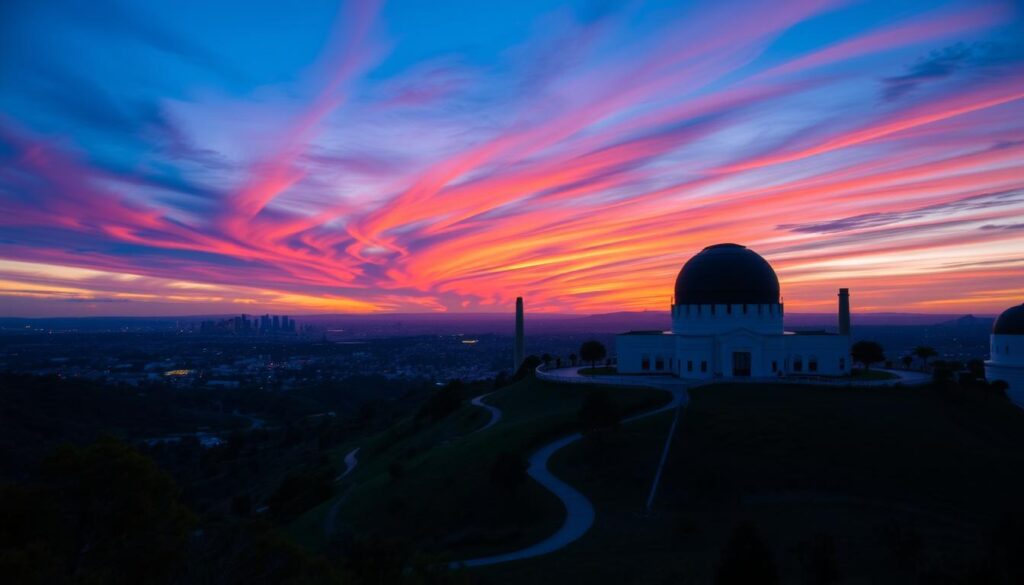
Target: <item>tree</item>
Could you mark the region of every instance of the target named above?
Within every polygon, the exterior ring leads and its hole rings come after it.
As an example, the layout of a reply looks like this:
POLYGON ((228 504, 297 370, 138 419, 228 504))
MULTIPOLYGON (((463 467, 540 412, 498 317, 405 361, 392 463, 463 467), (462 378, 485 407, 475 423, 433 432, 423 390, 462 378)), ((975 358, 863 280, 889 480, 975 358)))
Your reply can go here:
POLYGON ((530 355, 523 359, 523 362, 520 367, 512 377, 512 381, 519 381, 533 374, 541 363, 541 359, 535 355, 530 355))
POLYGON ((597 340, 588 340, 581 345, 580 354, 582 360, 591 363, 591 369, 596 368, 596 363, 605 358, 607 354, 605 346, 597 340))
POLYGON ((547 368, 554 358, 548 353, 543 353, 541 357, 541 360, 546 368, 547 368))
POLYGON ((760 537, 752 523, 744 521, 737 525, 722 552, 715 579, 716 585, 746 585, 750 584, 771 585, 779 583, 779 579, 774 558, 771 551, 760 537))
POLYGON ((927 368, 929 358, 934 357, 938 355, 936 351, 933 347, 921 345, 914 348, 913 353, 914 355, 922 360, 922 369, 927 368))
POLYGON ((852 357, 855 361, 864 365, 866 369, 870 369, 871 364, 884 361, 885 360, 884 351, 881 345, 873 341, 862 340, 854 343, 851 349, 851 353, 852 357))
POLYGON ((464 384, 459 380, 453 380, 447 384, 441 389, 433 393, 427 402, 420 411, 419 417, 428 417, 435 422, 441 420, 454 412, 461 406, 464 399, 464 384))
POLYGON ((569 354, 569 359, 572 366, 575 367, 577 363, 578 358, 577 354, 573 353, 569 354))
POLYGON ((913 362, 913 356, 908 354, 901 357, 900 360, 903 365, 905 369, 910 369, 909 368, 913 362))
POLYGON ((27 488, 0 489, 0 573, 7 582, 63 582, 116 584, 123 583, 170 583, 182 569, 189 531, 195 518, 179 501, 179 491, 171 478, 152 461, 124 443, 111 438, 103 438, 88 447, 63 446, 41 464, 37 484, 27 488))

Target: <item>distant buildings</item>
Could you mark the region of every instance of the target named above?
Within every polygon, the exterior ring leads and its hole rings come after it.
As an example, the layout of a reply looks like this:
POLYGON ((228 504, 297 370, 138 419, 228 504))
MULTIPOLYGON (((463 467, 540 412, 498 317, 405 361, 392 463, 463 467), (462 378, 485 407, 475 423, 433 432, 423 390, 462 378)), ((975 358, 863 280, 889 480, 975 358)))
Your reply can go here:
POLYGON ((283 334, 295 333, 298 329, 295 320, 287 316, 265 315, 250 320, 248 316, 243 314, 239 316, 217 321, 209 320, 203 321, 200 325, 200 332, 206 334, 247 334, 254 335, 283 334))

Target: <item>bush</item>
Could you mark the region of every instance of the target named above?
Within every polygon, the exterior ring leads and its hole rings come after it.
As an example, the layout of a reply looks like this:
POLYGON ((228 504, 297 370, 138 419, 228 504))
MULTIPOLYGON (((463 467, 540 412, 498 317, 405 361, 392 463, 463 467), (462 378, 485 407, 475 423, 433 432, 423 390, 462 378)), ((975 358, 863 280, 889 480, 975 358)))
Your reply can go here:
POLYGON ((771 585, 779 583, 779 579, 775 561, 771 551, 761 538, 752 523, 744 521, 737 525, 722 552, 715 579, 716 585, 748 585, 752 584, 771 585))
POLYGON ((432 422, 436 422, 448 416, 460 408, 464 400, 464 384, 459 380, 454 380, 445 385, 444 387, 432 394, 419 413, 419 418, 429 417, 432 422))

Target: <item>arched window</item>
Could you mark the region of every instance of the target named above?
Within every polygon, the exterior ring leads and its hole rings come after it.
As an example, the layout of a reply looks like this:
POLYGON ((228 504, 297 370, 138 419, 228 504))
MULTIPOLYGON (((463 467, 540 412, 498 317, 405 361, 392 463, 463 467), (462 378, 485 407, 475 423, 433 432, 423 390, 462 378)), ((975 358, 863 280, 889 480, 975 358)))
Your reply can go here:
POLYGON ((801 356, 798 354, 792 357, 792 370, 795 372, 803 372, 803 361, 801 356))
POLYGON ((816 356, 811 355, 808 359, 808 372, 818 372, 818 362, 816 356))

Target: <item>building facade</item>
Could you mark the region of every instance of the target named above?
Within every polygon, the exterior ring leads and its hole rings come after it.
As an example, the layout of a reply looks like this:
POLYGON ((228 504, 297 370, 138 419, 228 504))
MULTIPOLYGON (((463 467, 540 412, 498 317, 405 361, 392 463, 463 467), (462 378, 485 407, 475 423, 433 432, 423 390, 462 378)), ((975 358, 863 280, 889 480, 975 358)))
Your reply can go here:
POLYGON ((719 378, 777 377, 792 374, 837 376, 850 373, 848 289, 840 289, 839 335, 820 332, 785 332, 783 324, 784 310, 777 276, 767 261, 755 252, 737 244, 718 244, 705 249, 685 263, 676 280, 673 303, 671 307, 672 327, 671 331, 633 331, 616 336, 618 372, 630 374, 671 374, 679 377, 700 379, 719 378))
POLYGON ((1007 309, 996 319, 990 339, 990 359, 985 362, 986 379, 990 382, 1003 381, 1008 385, 1007 395, 1018 406, 1024 407, 1024 304, 1007 309))

